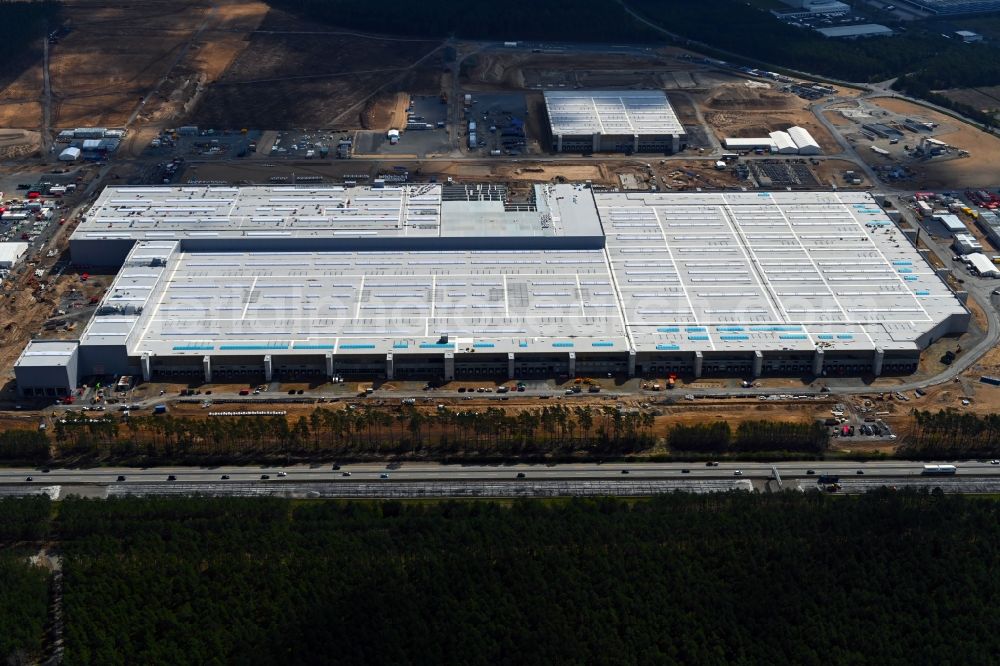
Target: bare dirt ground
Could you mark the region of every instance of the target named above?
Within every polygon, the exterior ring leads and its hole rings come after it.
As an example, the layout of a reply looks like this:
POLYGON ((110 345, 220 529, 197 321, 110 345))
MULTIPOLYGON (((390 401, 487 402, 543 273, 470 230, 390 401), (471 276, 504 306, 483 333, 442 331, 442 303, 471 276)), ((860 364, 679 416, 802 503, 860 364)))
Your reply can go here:
MULTIPOLYGON (((53 103, 51 120, 53 127, 98 126, 123 126, 143 96, 163 82, 158 95, 149 100, 139 119, 172 123, 197 99, 203 87, 216 79, 246 46, 246 34, 255 29, 266 13, 267 5, 251 0, 222 0, 212 3, 202 0, 149 0, 136 4, 121 5, 82 0, 65 0, 62 12, 72 31, 51 48, 50 71, 53 103), (185 50, 204 24, 206 30, 185 50)), ((38 128, 41 124, 42 70, 38 62, 0 92, 0 126, 38 128)))
POLYGON ((995 185, 1000 167, 1000 138, 958 122, 948 116, 904 100, 892 98, 880 98, 874 101, 877 105, 897 113, 916 115, 956 129, 934 136, 957 148, 969 151, 971 157, 965 158, 928 162, 913 165, 921 189, 961 189, 967 187, 987 187, 995 185))
POLYGON ((735 83, 716 87, 702 102, 703 107, 708 110, 728 110, 735 111, 758 110, 792 110, 801 106, 802 100, 796 96, 769 88, 750 86, 743 83, 735 83))
MULTIPOLYGON (((464 400, 452 392, 456 385, 449 385, 448 396, 436 394, 426 402, 418 401, 414 408, 432 419, 440 403, 453 410, 480 410, 488 408, 499 408, 512 415, 558 404, 570 408, 589 406, 596 411, 595 422, 600 422, 600 410, 605 407, 614 408, 618 403, 627 408, 641 408, 651 410, 655 416, 652 432, 657 438, 664 438, 674 425, 704 423, 724 418, 734 429, 747 420, 772 420, 804 423, 829 415, 831 403, 814 401, 774 404, 753 400, 712 400, 676 403, 671 405, 651 404, 640 398, 613 401, 598 395, 579 395, 570 399, 540 400, 530 397, 509 396, 509 400, 502 403, 476 395, 472 399, 464 400)), ((205 418, 213 411, 236 411, 251 410, 254 406, 222 405, 206 407, 191 403, 172 403, 169 409, 174 416, 198 419, 205 418)), ((335 403, 311 404, 283 403, 270 406, 287 412, 286 417, 291 421, 306 417, 316 409, 343 410, 347 407, 343 400, 335 403)), ((357 404, 388 410, 399 409, 399 400, 383 397, 358 400, 357 404)), ((282 384, 281 391, 298 386, 293 384, 282 384)), ((356 388, 360 394, 368 384, 358 384, 356 388)), ((222 390, 213 386, 215 394, 222 390)))
POLYGON ((406 126, 407 118, 406 109, 409 103, 410 94, 402 92, 379 94, 366 104, 361 116, 361 128, 368 130, 386 130, 394 128, 402 128, 406 126))
MULTIPOLYGON (((705 72, 704 80, 730 77, 723 73, 709 72, 705 66, 678 60, 673 57, 673 51, 662 50, 646 56, 622 54, 598 54, 581 52, 549 53, 504 52, 476 53, 466 60, 462 70, 462 87, 469 90, 489 90, 504 89, 517 90, 553 87, 580 88, 668 88, 702 88, 704 83, 698 72, 705 72)), ((463 52, 469 52, 470 48, 466 45, 463 52)))
POLYGON ((1000 86, 953 89, 934 91, 956 102, 968 105, 985 113, 997 114, 1000 109, 1000 86))
MULTIPOLYGON (((217 127, 292 128, 296 127, 347 128, 361 127, 367 101, 383 93, 391 96, 396 93, 437 94, 442 63, 437 41, 401 41, 348 34, 329 27, 330 34, 302 34, 324 30, 314 23, 297 20, 273 9, 267 14, 261 29, 275 32, 253 34, 246 49, 235 59, 216 84, 208 87, 192 115, 194 124, 217 127), (410 69, 414 64, 432 52, 416 69, 410 69)), ((387 120, 375 120, 379 126, 387 120)))
POLYGON ((864 189, 872 186, 870 181, 854 162, 846 160, 820 160, 818 164, 811 165, 811 169, 821 186, 834 184, 841 189, 859 188, 864 189), (847 171, 852 171, 863 181, 858 185, 847 184, 843 178, 843 174, 847 171))
POLYGON ((14 159, 30 155, 38 150, 40 146, 40 136, 38 132, 32 132, 27 130, 13 129, 0 129, 0 159, 14 159))
POLYGON ((657 186, 666 189, 684 190, 699 187, 711 188, 734 187, 740 183, 729 171, 716 171, 708 161, 666 161, 662 164, 650 157, 650 162, 639 160, 588 163, 528 162, 507 163, 489 160, 479 162, 442 160, 420 161, 393 158, 382 162, 366 160, 296 161, 266 167, 255 160, 238 163, 203 164, 190 168, 183 176, 182 181, 189 179, 232 182, 268 183, 272 177, 289 176, 294 171, 298 176, 315 175, 334 181, 364 173, 372 177, 381 171, 396 166, 404 166, 415 180, 434 178, 442 182, 450 176, 456 182, 538 183, 563 181, 576 182, 590 181, 594 184, 621 187, 620 174, 632 175, 639 186, 649 186, 652 174, 658 177, 657 186))
POLYGON ((851 121, 844 117, 843 114, 836 110, 828 110, 823 112, 825 117, 835 126, 844 127, 849 127, 852 125, 851 121))

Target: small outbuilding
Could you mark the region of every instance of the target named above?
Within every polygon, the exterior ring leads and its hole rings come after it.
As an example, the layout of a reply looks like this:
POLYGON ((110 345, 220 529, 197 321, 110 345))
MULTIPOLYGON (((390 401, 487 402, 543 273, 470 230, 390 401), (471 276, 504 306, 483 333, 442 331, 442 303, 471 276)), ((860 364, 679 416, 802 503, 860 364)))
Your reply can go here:
POLYGON ((964 256, 964 259, 971 269, 979 275, 983 277, 1000 277, 1000 268, 982 253, 975 253, 964 256))
POLYGON ((81 150, 77 147, 68 147, 59 154, 59 161, 70 162, 78 160, 81 156, 81 150))

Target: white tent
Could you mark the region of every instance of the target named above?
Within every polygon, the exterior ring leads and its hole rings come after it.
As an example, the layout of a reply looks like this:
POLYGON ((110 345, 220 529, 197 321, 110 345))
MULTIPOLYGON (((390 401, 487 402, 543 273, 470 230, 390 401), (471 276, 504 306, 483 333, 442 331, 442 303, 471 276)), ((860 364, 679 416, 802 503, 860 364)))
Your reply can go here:
POLYGON ((802 155, 813 155, 822 153, 819 145, 808 131, 804 128, 797 126, 792 126, 787 131, 788 134, 798 148, 798 153, 802 155))
POLYGON ((798 153, 798 148, 787 132, 781 131, 770 132, 770 138, 774 143, 777 149, 776 152, 782 154, 794 154, 798 153))
POLYGON ((967 261, 971 268, 975 270, 978 274, 984 277, 996 277, 1000 276, 1000 269, 994 264, 982 253, 972 253, 974 254, 965 255, 964 259, 967 261))
POLYGON ((80 158, 81 154, 81 150, 76 147, 68 147, 60 153, 59 158, 60 161, 65 161, 69 162, 74 161, 80 158))
POLYGON ((4 242, 0 244, 0 269, 10 269, 14 267, 30 246, 26 243, 20 242, 4 242))

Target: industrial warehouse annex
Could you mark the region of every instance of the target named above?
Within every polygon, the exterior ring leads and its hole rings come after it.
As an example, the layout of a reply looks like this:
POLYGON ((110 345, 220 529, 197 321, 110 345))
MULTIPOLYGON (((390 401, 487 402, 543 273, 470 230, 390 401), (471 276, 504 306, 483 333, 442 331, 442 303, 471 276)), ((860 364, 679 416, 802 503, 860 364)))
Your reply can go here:
POLYGON ((241 377, 361 376, 395 378, 531 377, 607 373, 630 376, 666 372, 690 376, 811 376, 905 374, 916 370, 921 350, 940 336, 965 332, 971 313, 869 193, 822 192, 617 193, 595 191, 585 184, 536 185, 530 202, 511 204, 497 186, 425 184, 394 187, 284 186, 107 187, 71 237, 72 260, 78 265, 114 267, 119 271, 79 341, 32 341, 16 364, 17 389, 26 395, 59 395, 71 390, 85 377, 127 374, 150 380, 175 376, 208 382, 241 377))

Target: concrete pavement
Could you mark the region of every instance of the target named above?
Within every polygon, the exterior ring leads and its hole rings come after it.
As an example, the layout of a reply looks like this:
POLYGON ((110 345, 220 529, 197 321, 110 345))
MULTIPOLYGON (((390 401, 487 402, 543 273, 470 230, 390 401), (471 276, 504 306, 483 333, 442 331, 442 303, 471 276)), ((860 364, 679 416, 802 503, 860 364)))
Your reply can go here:
MULTIPOLYGON (((702 462, 641 463, 620 462, 596 463, 489 465, 446 465, 435 463, 371 463, 345 464, 336 469, 331 465, 182 467, 171 466, 150 468, 114 467, 83 469, 52 468, 47 473, 38 468, 9 468, 0 470, 0 484, 20 483, 71 484, 157 483, 167 481, 171 474, 176 482, 217 484, 226 475, 233 482, 263 481, 262 474, 270 477, 265 481, 290 483, 315 482, 502 480, 532 479, 537 480, 574 479, 578 480, 643 479, 770 479, 775 468, 783 479, 808 478, 825 474, 840 476, 863 476, 885 478, 921 476, 924 462, 892 460, 865 462, 841 461, 794 461, 771 463, 727 461, 711 467, 702 462)), ((962 461, 955 464, 961 477, 1000 477, 1000 464, 994 465, 987 461, 962 461)))

